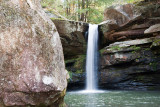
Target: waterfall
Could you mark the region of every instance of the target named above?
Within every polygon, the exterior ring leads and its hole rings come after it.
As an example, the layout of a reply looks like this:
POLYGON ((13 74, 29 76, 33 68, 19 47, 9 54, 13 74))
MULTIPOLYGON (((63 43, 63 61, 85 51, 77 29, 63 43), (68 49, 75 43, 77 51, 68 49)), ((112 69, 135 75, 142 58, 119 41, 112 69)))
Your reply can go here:
POLYGON ((87 51, 86 66, 86 90, 89 91, 93 91, 97 89, 97 84, 98 82, 97 83, 98 78, 97 80, 98 76, 97 78, 98 64, 98 25, 95 25, 89 24, 89 29, 88 40, 87 51))

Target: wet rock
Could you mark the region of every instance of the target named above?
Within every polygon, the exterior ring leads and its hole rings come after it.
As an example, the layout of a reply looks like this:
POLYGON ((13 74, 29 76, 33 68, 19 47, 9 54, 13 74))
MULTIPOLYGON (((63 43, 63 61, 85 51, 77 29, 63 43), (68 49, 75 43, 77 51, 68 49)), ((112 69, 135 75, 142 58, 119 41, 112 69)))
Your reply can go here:
POLYGON ((0 107, 11 106, 38 106, 43 105, 43 107, 48 106, 55 106, 63 104, 63 99, 67 85, 67 73, 65 69, 63 54, 62 47, 58 33, 55 26, 42 9, 39 0, 25 0, 27 1, 21 0, 0 0, 0 103, 0 107))
POLYGON ((155 38, 150 38, 135 40, 126 41, 122 42, 117 42, 112 44, 104 49, 103 48, 103 52, 101 52, 101 64, 99 75, 99 84, 100 88, 112 89, 116 89, 137 90, 159 90, 160 81, 159 76, 160 78, 160 54, 159 45, 153 45, 153 44, 158 42, 159 44, 159 37, 153 37, 155 38))

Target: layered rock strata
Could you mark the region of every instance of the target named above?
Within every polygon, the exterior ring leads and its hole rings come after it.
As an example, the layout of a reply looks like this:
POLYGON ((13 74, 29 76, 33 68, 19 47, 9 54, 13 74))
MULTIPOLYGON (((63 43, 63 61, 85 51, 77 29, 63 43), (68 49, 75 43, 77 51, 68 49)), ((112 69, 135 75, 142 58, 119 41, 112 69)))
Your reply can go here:
POLYGON ((145 30, 154 25, 158 23, 160 23, 160 7, 159 9, 160 4, 157 2, 145 2, 141 3, 141 2, 137 4, 128 4, 116 6, 111 7, 106 9, 104 13, 104 19, 105 21, 100 24, 104 37, 103 43, 106 44, 112 43, 114 42, 127 40, 131 40, 149 37, 153 37, 155 36, 154 33, 148 33, 144 32, 145 30))
POLYGON ((160 34, 160 12, 159 3, 154 1, 149 1, 141 2, 135 5, 129 4, 119 6, 111 7, 105 10, 105 17, 106 21, 102 23, 101 27, 105 38, 103 42, 106 44, 111 44, 101 50, 101 60, 99 76, 100 76, 99 83, 101 88, 113 89, 146 90, 160 90, 159 83, 160 71, 159 65, 160 57, 160 52, 159 48, 160 40, 159 38, 160 34), (114 15, 113 10, 116 11, 114 15), (122 42, 116 42, 120 40, 122 42), (112 12, 113 14, 108 14, 112 12))

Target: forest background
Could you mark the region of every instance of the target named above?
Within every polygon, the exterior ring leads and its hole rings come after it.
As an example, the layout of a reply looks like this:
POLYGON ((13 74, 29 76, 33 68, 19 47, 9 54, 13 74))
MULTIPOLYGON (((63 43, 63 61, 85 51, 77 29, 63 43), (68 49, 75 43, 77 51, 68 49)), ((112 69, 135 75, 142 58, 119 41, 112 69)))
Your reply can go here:
POLYGON ((116 5, 128 3, 136 3, 138 1, 142 1, 140 0, 42 0, 41 3, 43 8, 44 8, 51 13, 56 15, 60 18, 58 19, 65 19, 77 21, 82 21, 84 22, 97 24, 103 21, 103 13, 105 9, 105 8, 109 7, 113 5, 116 5))

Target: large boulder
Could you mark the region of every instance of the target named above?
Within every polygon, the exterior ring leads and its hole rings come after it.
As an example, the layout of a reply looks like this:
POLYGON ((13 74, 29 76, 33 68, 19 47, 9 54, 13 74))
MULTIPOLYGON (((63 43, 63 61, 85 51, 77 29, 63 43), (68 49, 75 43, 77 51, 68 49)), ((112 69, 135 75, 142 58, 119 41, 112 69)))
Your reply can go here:
POLYGON ((85 33, 88 29, 88 24, 83 22, 70 21, 66 20, 59 20, 53 19, 55 20, 52 20, 56 26, 61 39, 64 53, 65 59, 69 59, 86 53, 86 46, 85 33))
POLYGON ((125 23, 134 18, 133 13, 133 5, 131 4, 126 4, 124 5, 120 5, 113 7, 115 6, 113 6, 109 8, 105 9, 104 14, 104 20, 115 20, 118 25, 121 25, 125 23))
MULTIPOLYGON (((150 27, 160 23, 160 13, 159 2, 151 2, 153 3, 147 2, 141 2, 137 4, 129 4, 113 6, 109 8, 106 9, 104 13, 104 22, 100 24, 101 28, 101 32, 103 33, 104 38, 103 42, 105 43, 103 44, 112 43, 118 41, 122 41, 131 39, 144 38, 148 37, 152 37, 154 36, 153 32, 151 33, 144 33, 144 31, 148 29, 150 27)), ((153 30, 153 27, 152 28, 153 30)), ((157 30, 156 31, 157 33, 157 30)))
POLYGON ((47 17, 45 13, 42 9, 39 0, 0 0, 0 107, 11 106, 17 106, 15 107, 24 106, 22 107, 29 106, 57 106, 63 104, 63 99, 67 85, 67 81, 66 77, 67 73, 65 69, 63 54, 62 47, 60 40, 59 35, 52 21, 47 17))

